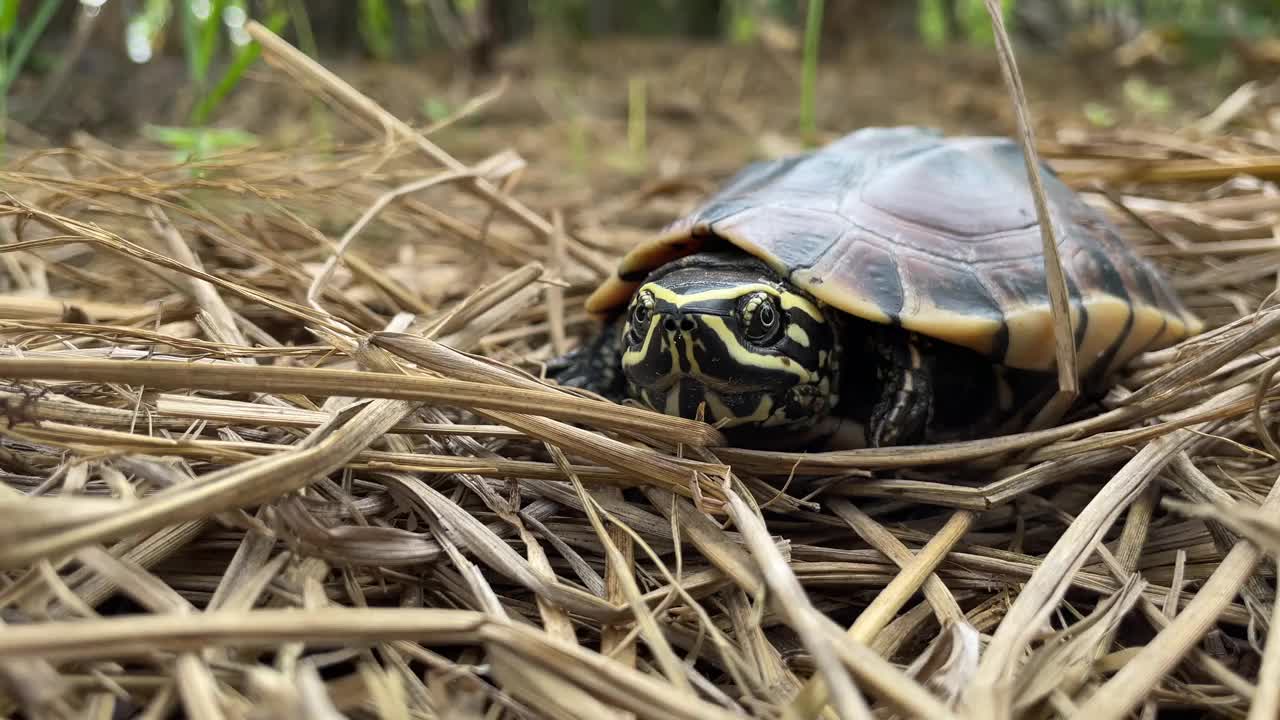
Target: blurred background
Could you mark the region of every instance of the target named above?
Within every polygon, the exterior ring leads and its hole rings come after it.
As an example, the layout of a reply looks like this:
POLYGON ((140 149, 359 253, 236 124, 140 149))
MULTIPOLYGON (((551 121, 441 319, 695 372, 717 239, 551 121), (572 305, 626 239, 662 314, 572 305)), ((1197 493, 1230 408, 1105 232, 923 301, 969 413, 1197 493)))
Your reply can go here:
MULTIPOLYGON (((568 172, 668 173, 702 164, 719 167, 875 124, 922 123, 960 132, 1012 132, 1013 116, 994 53, 991 25, 981 0, 175 0, 0 0, 0 96, 9 142, 33 145, 67 143, 88 136, 125 147, 139 142, 196 154, 261 143, 334 142, 370 137, 369 128, 340 116, 261 62, 244 26, 251 17, 268 26, 403 119, 448 136, 450 150, 465 160, 485 157, 500 143, 568 172)), ((1280 4, 1273 0, 1002 0, 1036 122, 1049 133, 1075 127, 1093 130, 1138 125, 1176 129, 1192 126, 1239 89, 1263 104, 1273 96, 1280 63, 1280 4)))

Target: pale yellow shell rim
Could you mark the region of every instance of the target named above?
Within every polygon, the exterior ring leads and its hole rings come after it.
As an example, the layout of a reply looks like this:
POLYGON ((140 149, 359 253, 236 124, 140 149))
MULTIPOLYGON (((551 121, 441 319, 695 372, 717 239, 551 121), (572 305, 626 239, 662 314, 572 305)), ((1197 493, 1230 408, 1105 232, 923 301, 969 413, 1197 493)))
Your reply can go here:
MULTIPOLYGON (((1086 294, 1082 304, 1091 319, 1076 353, 1080 372, 1088 372, 1116 338, 1132 311, 1133 322, 1116 358, 1122 362, 1139 353, 1166 347, 1203 331, 1204 323, 1187 310, 1180 316, 1163 309, 1105 293, 1086 294)), ((627 302, 642 282, 623 280, 619 274, 625 270, 634 271, 651 270, 666 262, 697 252, 704 243, 680 227, 635 247, 620 260, 617 271, 586 299, 585 309, 592 314, 605 314, 627 302), (691 244, 678 253, 659 252, 683 241, 691 244), (635 260, 657 254, 660 262, 637 265, 635 260)), ((1056 364, 1053 339, 1055 324, 1049 306, 1035 306, 1005 312, 1004 323, 1009 329, 1009 345, 1001 364, 1025 370, 1049 370, 1056 364)), ((935 306, 900 318, 901 327, 989 355, 1001 324, 1000 320, 948 311, 935 306)), ((875 302, 843 294, 829 283, 815 283, 802 272, 790 273, 773 255, 735 232, 716 235, 769 264, 773 269, 822 302, 854 316, 887 325, 891 319, 875 302)))

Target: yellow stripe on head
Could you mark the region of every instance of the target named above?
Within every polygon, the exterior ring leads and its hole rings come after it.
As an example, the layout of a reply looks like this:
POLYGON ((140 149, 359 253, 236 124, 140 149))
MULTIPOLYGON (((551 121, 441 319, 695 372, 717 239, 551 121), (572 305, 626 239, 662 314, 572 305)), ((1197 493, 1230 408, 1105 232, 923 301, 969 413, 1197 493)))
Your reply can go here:
POLYGON ((830 361, 839 344, 836 323, 828 319, 823 306, 749 258, 709 257, 703 260, 693 256, 653 273, 637 290, 623 320, 622 369, 631 395, 659 411, 691 418, 703 407, 709 422, 727 428, 752 429, 802 427, 817 421, 836 403, 837 370, 830 361))
POLYGON ((737 333, 730 329, 723 318, 715 316, 705 316, 701 318, 704 324, 717 335, 733 360, 740 365, 758 367, 794 375, 798 378, 798 382, 807 383, 812 380, 812 372, 786 356, 770 355, 753 352, 744 346, 737 333))
POLYGON ((649 292, 656 298, 667 302, 679 308, 693 303, 717 300, 735 300, 755 292, 763 292, 781 298, 782 294, 773 285, 762 283, 752 283, 686 293, 681 293, 659 283, 651 282, 640 287, 640 292, 649 292))
POLYGON ((719 300, 736 300, 754 293, 761 292, 776 298, 780 303, 783 310, 800 310, 818 322, 825 322, 824 315, 817 304, 798 292, 782 289, 772 284, 757 282, 685 293, 679 292, 657 282, 650 282, 641 286, 638 292, 647 292, 656 298, 672 304, 677 307, 684 307, 695 303, 719 300))

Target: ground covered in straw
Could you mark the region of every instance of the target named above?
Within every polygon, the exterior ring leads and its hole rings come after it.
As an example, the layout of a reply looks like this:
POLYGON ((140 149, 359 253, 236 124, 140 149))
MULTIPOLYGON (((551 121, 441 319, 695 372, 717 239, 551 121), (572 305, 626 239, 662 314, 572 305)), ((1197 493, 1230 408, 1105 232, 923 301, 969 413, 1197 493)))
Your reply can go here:
MULTIPOLYGON (((1141 129, 1040 132, 1043 155, 1167 272, 1211 330, 1177 347, 1140 358, 1098 406, 1082 408, 1051 429, 948 446, 793 455, 724 447, 715 429, 569 393, 538 381, 541 365, 590 329, 581 301, 622 249, 689 208, 747 156, 794 147, 765 113, 733 100, 743 81, 728 73, 648 102, 646 142, 609 144, 608 172, 573 165, 604 150, 590 138, 632 138, 625 109, 553 118, 559 131, 523 134, 479 121, 504 94, 483 94, 427 133, 265 37, 276 83, 311 87, 366 139, 330 147, 300 141, 183 164, 167 151, 118 148, 82 135, 67 148, 15 150, 0 176, 0 401, 0 715, 24 717, 374 718, 1085 717, 1176 716, 1275 717, 1280 696, 1280 640, 1269 642, 1280 534, 1276 431, 1279 234, 1280 106, 1266 88, 1248 87, 1180 134, 1141 129), (541 162, 536 140, 569 150, 541 162)), ((960 106, 1004 91, 990 62, 960 106)), ((941 124, 1012 128, 1011 113, 941 124)), ((667 84, 710 75, 695 59, 667 84)))

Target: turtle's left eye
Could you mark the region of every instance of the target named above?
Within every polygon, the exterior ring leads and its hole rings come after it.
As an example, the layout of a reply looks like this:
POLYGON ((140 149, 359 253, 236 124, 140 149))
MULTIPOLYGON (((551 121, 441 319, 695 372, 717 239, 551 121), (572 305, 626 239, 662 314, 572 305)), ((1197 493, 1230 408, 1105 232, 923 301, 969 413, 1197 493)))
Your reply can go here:
POLYGON ((758 345, 770 345, 781 337, 782 324, 782 315, 775 298, 765 293, 754 293, 746 298, 739 306, 739 319, 744 337, 751 342, 758 345))
POLYGON ((633 325, 639 328, 647 325, 650 313, 650 309, 642 304, 637 304, 633 309, 631 318, 633 325))

